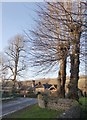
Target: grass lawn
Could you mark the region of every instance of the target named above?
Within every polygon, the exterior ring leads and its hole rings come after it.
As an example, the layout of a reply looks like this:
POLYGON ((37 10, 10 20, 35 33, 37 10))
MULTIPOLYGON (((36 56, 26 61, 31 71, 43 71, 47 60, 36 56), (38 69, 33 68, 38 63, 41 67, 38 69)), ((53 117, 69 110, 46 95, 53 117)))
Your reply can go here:
POLYGON ((81 104, 82 109, 87 110, 87 97, 83 97, 79 99, 79 103, 81 104))
POLYGON ((55 118, 60 115, 63 111, 59 110, 60 111, 53 110, 49 110, 45 108, 41 109, 43 108, 41 108, 36 104, 34 105, 33 105, 23 109, 24 110, 20 110, 5 117, 6 118, 50 118, 48 119, 53 118, 55 118))
POLYGON ((87 97, 83 97, 79 99, 79 101, 81 105, 81 118, 84 118, 82 119, 87 120, 87 97))

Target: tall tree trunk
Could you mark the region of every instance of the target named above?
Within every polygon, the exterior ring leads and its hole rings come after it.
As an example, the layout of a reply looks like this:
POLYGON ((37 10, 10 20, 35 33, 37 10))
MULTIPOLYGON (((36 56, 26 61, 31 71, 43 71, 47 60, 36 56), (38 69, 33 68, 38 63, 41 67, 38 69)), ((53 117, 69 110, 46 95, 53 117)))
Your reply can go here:
POLYGON ((13 95, 15 95, 16 89, 16 82, 17 72, 18 62, 19 58, 19 54, 18 49, 16 49, 16 53, 15 66, 14 74, 13 83, 13 95))
POLYGON ((15 95, 16 87, 16 79, 17 73, 15 69, 13 81, 13 86, 12 90, 13 96, 15 95))
POLYGON ((80 44, 81 30, 81 25, 77 24, 76 24, 72 26, 73 29, 71 31, 71 35, 73 36, 72 47, 72 52, 70 56, 71 64, 71 68, 70 73, 71 73, 70 77, 69 92, 69 96, 70 98, 78 100, 78 87, 79 73, 79 67, 80 61, 79 57, 80 51, 80 44))
POLYGON ((58 93, 60 97, 65 97, 65 89, 66 75, 66 59, 61 59, 60 64, 60 68, 58 80, 58 93))
POLYGON ((70 72, 71 72, 70 78, 69 91, 69 96, 70 98, 78 100, 78 87, 79 73, 79 66, 80 62, 79 58, 80 46, 79 45, 80 41, 78 41, 74 46, 73 44, 72 53, 70 56, 71 62, 71 68, 70 72))
POLYGON ((61 62, 60 67, 61 79, 61 93, 64 98, 65 96, 65 88, 66 76, 66 59, 62 59, 61 62))
POLYGON ((12 92, 13 96, 15 96, 16 86, 16 80, 13 79, 13 83, 12 92))

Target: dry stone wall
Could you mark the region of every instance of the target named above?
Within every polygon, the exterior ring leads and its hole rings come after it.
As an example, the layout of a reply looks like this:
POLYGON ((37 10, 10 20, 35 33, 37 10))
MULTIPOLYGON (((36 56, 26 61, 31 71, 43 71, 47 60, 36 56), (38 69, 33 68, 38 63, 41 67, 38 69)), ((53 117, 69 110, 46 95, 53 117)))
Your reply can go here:
POLYGON ((43 108, 47 107, 49 109, 60 110, 64 110, 64 113, 62 114, 61 115, 59 118, 80 118, 81 109, 80 108, 79 104, 76 100, 70 99, 56 98, 48 98, 46 95, 45 97, 40 94, 39 96, 38 94, 38 103, 39 107, 43 108))
POLYGON ((66 110, 70 109, 70 107, 75 105, 78 104, 75 100, 69 99, 63 99, 61 98, 55 101, 53 100, 49 100, 47 106, 49 109, 60 110, 58 109, 66 110))

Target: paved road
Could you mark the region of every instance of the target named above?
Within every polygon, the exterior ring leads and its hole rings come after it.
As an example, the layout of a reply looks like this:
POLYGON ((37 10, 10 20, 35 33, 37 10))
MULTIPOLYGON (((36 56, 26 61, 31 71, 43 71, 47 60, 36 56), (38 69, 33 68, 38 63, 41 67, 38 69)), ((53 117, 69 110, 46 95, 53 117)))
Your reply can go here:
POLYGON ((2 116, 0 113, 0 117, 3 116, 7 115, 21 109, 33 104, 37 103, 37 100, 34 98, 19 98, 5 103, 2 103, 2 116))

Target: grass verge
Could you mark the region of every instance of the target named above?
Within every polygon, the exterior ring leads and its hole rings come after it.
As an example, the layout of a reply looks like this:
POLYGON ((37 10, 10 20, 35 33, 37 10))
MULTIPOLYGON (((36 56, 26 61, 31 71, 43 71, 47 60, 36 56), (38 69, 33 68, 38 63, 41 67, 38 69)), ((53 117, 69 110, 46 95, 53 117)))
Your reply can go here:
POLYGON ((85 120, 87 120, 87 97, 83 97, 79 99, 79 101, 81 108, 81 118, 85 120))
POLYGON ((63 111, 59 110, 59 111, 54 110, 50 110, 46 108, 41 108, 36 104, 34 105, 32 105, 28 107, 18 111, 7 116, 4 117, 7 118, 50 118, 48 119, 52 118, 55 118, 60 115, 63 111))

